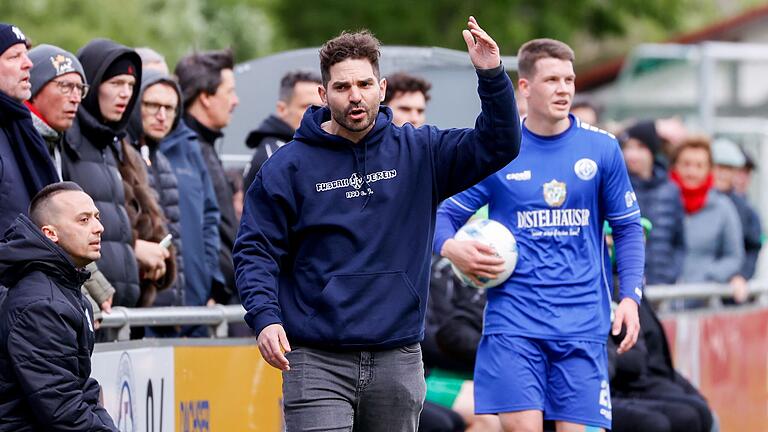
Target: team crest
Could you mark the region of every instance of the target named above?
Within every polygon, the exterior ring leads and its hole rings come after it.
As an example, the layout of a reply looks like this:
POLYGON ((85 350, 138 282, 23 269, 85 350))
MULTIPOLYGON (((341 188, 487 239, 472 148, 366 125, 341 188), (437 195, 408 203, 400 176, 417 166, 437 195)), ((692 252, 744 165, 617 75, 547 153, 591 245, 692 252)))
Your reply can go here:
POLYGON ((566 184, 563 182, 559 182, 554 179, 553 180, 543 185, 543 193, 545 202, 551 207, 560 207, 564 202, 566 198, 566 184))
POLYGON ((350 185, 356 189, 360 189, 362 185, 363 181, 362 177, 357 173, 354 173, 350 176, 349 181, 350 185))
POLYGON ((597 170, 597 166, 596 162, 591 159, 584 158, 577 161, 574 166, 574 171, 577 176, 581 179, 586 181, 590 180, 596 176, 597 170))
POLYGON ((61 54, 58 54, 50 58, 51 63, 56 71, 56 75, 59 76, 65 73, 72 72, 76 72, 72 64, 72 59, 61 54))

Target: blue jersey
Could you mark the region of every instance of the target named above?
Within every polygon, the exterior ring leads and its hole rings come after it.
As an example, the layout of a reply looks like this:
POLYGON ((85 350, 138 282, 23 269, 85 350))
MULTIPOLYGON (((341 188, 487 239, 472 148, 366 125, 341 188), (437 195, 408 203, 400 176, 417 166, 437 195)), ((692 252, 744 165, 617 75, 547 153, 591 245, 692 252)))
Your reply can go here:
MULTIPOLYGON (((537 136, 524 126, 520 155, 503 169, 475 186, 446 200, 439 208, 434 248, 439 252, 445 240, 451 237, 473 212, 487 203, 489 207, 489 218, 504 224, 517 238, 519 258, 513 275, 501 287, 489 289, 483 334, 510 334, 536 338, 588 340, 605 343, 610 324, 611 272, 602 227, 606 219, 613 226, 636 224, 639 231, 640 212, 617 141, 611 134, 584 123, 571 115, 571 126, 564 132, 554 136, 537 136)), ((642 258, 639 271, 635 262, 626 286, 622 285, 621 297, 633 297, 638 303, 642 296, 642 258)), ((642 248, 642 242, 636 237, 637 247, 642 248)))

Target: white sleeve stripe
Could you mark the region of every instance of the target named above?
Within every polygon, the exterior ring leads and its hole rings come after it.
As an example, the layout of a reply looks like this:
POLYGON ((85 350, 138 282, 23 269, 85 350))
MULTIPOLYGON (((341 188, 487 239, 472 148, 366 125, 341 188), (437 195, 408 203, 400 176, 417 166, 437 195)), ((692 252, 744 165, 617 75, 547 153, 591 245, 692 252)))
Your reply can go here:
POLYGON ((450 197, 449 200, 458 206, 462 209, 469 212, 474 213, 475 210, 473 210, 464 205, 457 200, 453 197, 450 197))
POLYGON ((610 221, 613 220, 613 221, 625 219, 632 216, 639 214, 640 214, 640 210, 636 210, 636 211, 620 216, 612 217, 606 217, 606 219, 610 221))

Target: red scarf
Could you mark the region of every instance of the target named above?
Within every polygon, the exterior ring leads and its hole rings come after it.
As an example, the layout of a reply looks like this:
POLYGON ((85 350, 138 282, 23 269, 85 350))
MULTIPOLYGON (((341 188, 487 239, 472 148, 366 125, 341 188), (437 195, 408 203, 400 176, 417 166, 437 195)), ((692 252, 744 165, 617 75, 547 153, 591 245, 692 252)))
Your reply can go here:
POLYGON ((23 101, 24 105, 30 110, 30 112, 37 116, 40 119, 48 126, 48 122, 44 119, 42 115, 37 108, 28 101, 23 101))
POLYGON ((676 171, 670 171, 670 179, 679 186, 686 213, 689 214, 699 211, 706 203, 706 199, 709 191, 713 185, 713 175, 710 173, 701 185, 694 187, 688 187, 684 185, 682 179, 676 171))

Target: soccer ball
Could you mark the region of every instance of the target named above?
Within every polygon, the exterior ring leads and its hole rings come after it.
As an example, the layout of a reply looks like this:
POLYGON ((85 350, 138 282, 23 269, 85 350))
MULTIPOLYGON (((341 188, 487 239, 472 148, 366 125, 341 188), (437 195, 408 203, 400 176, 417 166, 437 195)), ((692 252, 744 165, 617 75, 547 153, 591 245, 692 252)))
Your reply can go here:
POLYGON ((517 262, 518 256, 518 250, 516 241, 512 233, 502 224, 493 220, 487 219, 480 219, 468 223, 458 230, 454 237, 455 240, 461 241, 474 240, 490 246, 496 251, 496 255, 504 260, 504 271, 493 279, 479 278, 483 285, 478 285, 465 275, 451 262, 453 272, 466 284, 479 289, 484 289, 498 286, 507 280, 513 272, 517 262))

